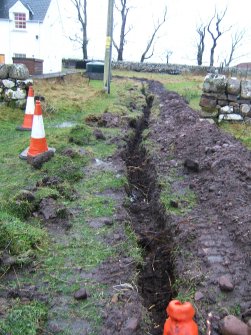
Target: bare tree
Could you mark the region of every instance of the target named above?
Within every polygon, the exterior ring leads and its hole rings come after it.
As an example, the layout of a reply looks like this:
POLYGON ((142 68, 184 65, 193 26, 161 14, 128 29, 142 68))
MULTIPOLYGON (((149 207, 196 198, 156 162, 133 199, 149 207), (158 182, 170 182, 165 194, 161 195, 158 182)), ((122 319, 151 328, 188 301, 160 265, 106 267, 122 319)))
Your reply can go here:
POLYGON ((76 36, 74 38, 70 37, 70 39, 77 42, 81 44, 81 46, 83 54, 83 59, 88 59, 87 44, 88 46, 87 29, 87 0, 71 0, 77 11, 78 19, 81 25, 81 30, 82 34, 80 38, 78 35, 74 35, 76 36))
POLYGON ((206 30, 207 26, 205 26, 201 24, 201 25, 197 27, 196 32, 198 33, 199 37, 199 41, 197 43, 197 65, 202 65, 202 61, 205 48, 205 38, 206 30))
POLYGON ((165 22, 166 21, 167 7, 165 7, 164 13, 162 21, 158 21, 157 25, 154 28, 154 30, 149 40, 148 41, 145 51, 143 52, 141 57, 140 62, 143 63, 145 59, 148 59, 152 57, 154 53, 154 46, 152 47, 152 45, 156 36, 156 35, 160 28, 165 22), (152 51, 150 55, 147 55, 149 51, 152 48, 152 51))
POLYGON ((118 0, 119 3, 120 1, 120 6, 119 8, 115 1, 115 8, 119 11, 121 16, 121 20, 120 35, 119 44, 116 44, 116 43, 113 38, 113 44, 115 48, 117 51, 118 55, 117 59, 118 61, 122 61, 123 59, 123 55, 124 47, 126 40, 125 41, 126 36, 129 32, 131 29, 131 27, 130 26, 126 32, 126 26, 128 13, 130 9, 131 8, 127 6, 127 0, 118 0))
POLYGON ((236 31, 231 37, 231 49, 228 58, 224 60, 224 65, 227 67, 229 67, 232 61, 236 59, 241 57, 242 56, 236 57, 234 57, 234 55, 237 49, 240 45, 241 42, 245 36, 246 30, 242 30, 240 31, 236 31))
POLYGON ((213 42, 210 52, 210 66, 213 66, 214 64, 214 55, 215 49, 217 45, 217 41, 223 34, 231 29, 231 27, 230 27, 226 30, 220 30, 220 25, 222 21, 225 16, 227 10, 227 6, 221 15, 215 10, 214 14, 209 23, 207 27, 207 31, 208 31, 212 38, 213 42), (215 32, 212 32, 211 27, 211 25, 214 19, 215 19, 215 32))

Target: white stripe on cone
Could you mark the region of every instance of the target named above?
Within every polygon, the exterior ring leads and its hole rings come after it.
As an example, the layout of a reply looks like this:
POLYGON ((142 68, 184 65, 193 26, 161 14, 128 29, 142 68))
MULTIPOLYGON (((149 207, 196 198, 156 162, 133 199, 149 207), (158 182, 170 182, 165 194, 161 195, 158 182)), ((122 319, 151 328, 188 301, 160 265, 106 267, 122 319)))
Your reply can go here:
POLYGON ((34 113, 35 106, 34 97, 29 97, 28 95, 27 99, 26 106, 25 114, 34 114, 34 113))
POLYGON ((34 115, 33 120, 31 135, 31 138, 37 138, 35 139, 45 138, 45 133, 43 119, 42 115, 34 115))

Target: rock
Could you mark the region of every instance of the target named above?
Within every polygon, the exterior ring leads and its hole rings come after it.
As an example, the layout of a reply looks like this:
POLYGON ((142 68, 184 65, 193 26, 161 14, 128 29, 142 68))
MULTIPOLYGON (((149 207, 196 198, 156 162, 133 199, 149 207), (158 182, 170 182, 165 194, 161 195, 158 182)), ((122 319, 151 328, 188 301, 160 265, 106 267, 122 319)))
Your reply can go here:
POLYGON ((9 75, 9 65, 5 64, 0 64, 0 79, 7 79, 9 75))
POLYGON ((196 291, 195 294, 194 298, 196 302, 197 301, 198 301, 204 298, 204 294, 202 292, 198 291, 196 291))
POLYGON ((17 101, 16 99, 15 104, 17 108, 25 110, 26 104, 26 99, 20 99, 18 100, 17 101))
POLYGON ((118 294, 114 294, 112 297, 111 302, 115 304, 118 302, 119 298, 118 299, 118 294))
POLYGON ((139 320, 136 318, 132 318, 128 319, 125 325, 125 330, 129 330, 133 332, 136 331, 139 325, 139 320))
POLYGON ((219 278, 219 285, 221 290, 224 291, 232 291, 234 288, 234 284, 233 286, 232 280, 229 275, 224 275, 219 278))
POLYGON ((9 77, 13 79, 25 80, 29 78, 29 71, 26 65, 22 64, 13 64, 9 66, 9 77))
POLYGON ((4 97, 5 101, 16 100, 21 99, 25 99, 26 97, 26 91, 23 89, 17 88, 16 90, 12 89, 6 89, 4 93, 4 97))
POLYGON ((227 93, 234 95, 238 95, 240 92, 240 80, 239 80, 236 78, 229 78, 227 81, 227 85, 226 87, 227 93))
POLYGON ((225 75, 221 75, 215 74, 217 75, 212 74, 208 74, 205 78, 204 80, 203 87, 203 91, 206 92, 211 93, 209 92, 218 93, 225 93, 226 85, 227 82, 226 79, 225 75))
POLYGON ((229 94, 228 95, 228 100, 232 102, 237 102, 237 95, 229 94))
POLYGON ((5 88, 9 88, 10 89, 14 87, 15 87, 15 81, 10 79, 4 79, 6 80, 2 80, 2 83, 5 88))
POLYGON ((179 205, 178 201, 174 200, 170 200, 170 206, 174 208, 178 208, 179 206, 179 205))
POLYGON ((93 132, 93 134, 97 140, 106 140, 106 138, 103 133, 100 129, 95 129, 93 132))
POLYGON ((199 105, 202 107, 205 107, 209 109, 213 109, 216 108, 217 102, 217 101, 216 97, 211 96, 213 97, 206 96, 202 94, 199 105))
POLYGON ((242 80, 241 83, 241 93, 240 95, 242 99, 251 99, 251 80, 242 80))
POLYGON ((243 116, 251 116, 251 106, 247 104, 241 104, 240 107, 240 111, 243 116))
POLYGON ((84 288, 82 288, 80 289, 74 293, 74 298, 77 300, 83 300, 87 299, 88 295, 86 289, 84 288))
POLYGON ((241 115, 233 113, 229 114, 223 114, 219 115, 218 122, 220 122, 224 120, 229 121, 243 121, 243 117, 241 115))
POLYGON ((229 315, 225 317, 219 322, 219 328, 222 335, 248 335, 248 326, 243 322, 234 316, 233 315, 229 315))
POLYGON ((220 111, 221 113, 225 113, 228 114, 233 113, 233 106, 225 106, 221 108, 220 111))
POLYGON ((184 163, 184 165, 187 169, 192 171, 194 172, 198 172, 199 170, 199 163, 196 161, 190 159, 186 159, 184 163))

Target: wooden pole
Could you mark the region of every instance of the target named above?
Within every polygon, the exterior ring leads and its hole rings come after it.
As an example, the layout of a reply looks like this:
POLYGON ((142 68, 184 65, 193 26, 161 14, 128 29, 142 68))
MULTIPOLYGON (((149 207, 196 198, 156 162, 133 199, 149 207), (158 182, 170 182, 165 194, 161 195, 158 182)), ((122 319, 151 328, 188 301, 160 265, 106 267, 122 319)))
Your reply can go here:
POLYGON ((113 25, 113 14, 114 0, 108 0, 108 6, 107 25, 107 31, 106 42, 105 55, 104 74, 104 90, 109 94, 110 94, 110 90, 111 72, 111 65, 112 45, 113 25))

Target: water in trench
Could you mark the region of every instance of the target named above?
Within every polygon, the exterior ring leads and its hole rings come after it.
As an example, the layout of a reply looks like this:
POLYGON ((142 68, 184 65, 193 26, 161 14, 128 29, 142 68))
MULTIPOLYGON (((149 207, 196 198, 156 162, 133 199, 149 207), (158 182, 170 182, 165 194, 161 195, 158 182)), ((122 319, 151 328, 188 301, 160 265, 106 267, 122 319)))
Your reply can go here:
POLYGON ((142 118, 137 122, 134 136, 128 140, 126 152, 124 154, 124 158, 127 168, 127 174, 129 185, 128 195, 131 200, 129 211, 133 228, 138 238, 139 243, 144 252, 144 265, 140 270, 140 274, 138 282, 139 291, 144 300, 145 307, 149 310, 152 318, 152 324, 151 335, 159 335, 163 333, 163 327, 166 317, 166 308, 174 293, 172 290, 172 283, 174 279, 171 253, 172 247, 172 238, 168 223, 168 219, 165 213, 164 209, 159 200, 159 192, 154 163, 147 153, 142 144, 142 132, 148 128, 148 122, 153 100, 153 96, 146 96, 147 105, 144 109, 142 118))

